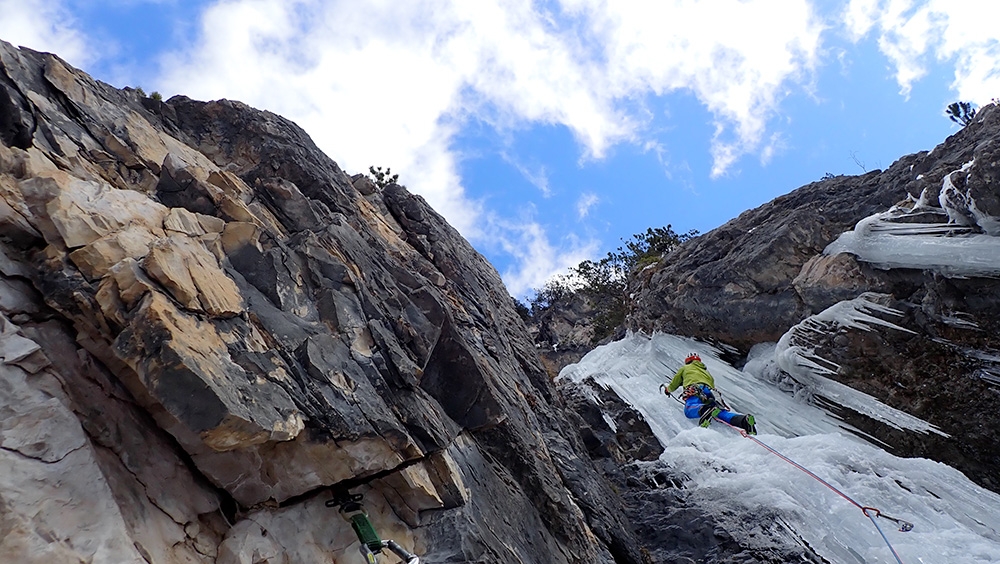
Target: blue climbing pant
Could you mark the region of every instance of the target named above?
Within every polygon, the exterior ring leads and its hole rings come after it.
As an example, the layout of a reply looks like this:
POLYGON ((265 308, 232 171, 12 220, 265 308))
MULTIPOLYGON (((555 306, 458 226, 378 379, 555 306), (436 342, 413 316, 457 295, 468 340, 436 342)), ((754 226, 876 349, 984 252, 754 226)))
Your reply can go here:
MULTIPOLYGON (((684 412, 687 417, 693 419, 699 419, 703 413, 707 410, 717 407, 715 398, 710 388, 702 383, 691 387, 697 388, 696 392, 686 398, 684 412)), ((732 419, 740 414, 724 409, 716 416, 723 421, 732 424, 732 419)), ((685 396, 688 393, 686 389, 685 396)))

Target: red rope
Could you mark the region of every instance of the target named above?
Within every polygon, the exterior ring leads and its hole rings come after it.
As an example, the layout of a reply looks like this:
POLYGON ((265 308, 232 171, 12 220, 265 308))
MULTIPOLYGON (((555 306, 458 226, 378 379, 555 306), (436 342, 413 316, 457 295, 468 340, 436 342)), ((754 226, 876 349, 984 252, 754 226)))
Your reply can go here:
MULTIPOLYGON (((779 452, 748 433, 743 429, 734 426, 720 419, 715 419, 740 432, 741 435, 757 443, 775 455, 784 460, 815 479, 848 501, 863 511, 866 509, 866 508, 844 493, 808 469, 779 452)), ((879 510, 875 509, 876 513, 879 510)))
POLYGON ((912 529, 912 524, 882 514, 880 510, 873 507, 863 506, 840 490, 808 469, 751 435, 746 430, 737 427, 719 418, 714 419, 736 430, 744 437, 752 440, 773 454, 797 468, 818 481, 846 500, 860 509, 864 515, 870 519, 882 537, 898 563, 903 564, 895 550, 869 511, 874 512, 875 517, 882 517, 893 521, 900 525, 900 531, 905 532, 912 529))

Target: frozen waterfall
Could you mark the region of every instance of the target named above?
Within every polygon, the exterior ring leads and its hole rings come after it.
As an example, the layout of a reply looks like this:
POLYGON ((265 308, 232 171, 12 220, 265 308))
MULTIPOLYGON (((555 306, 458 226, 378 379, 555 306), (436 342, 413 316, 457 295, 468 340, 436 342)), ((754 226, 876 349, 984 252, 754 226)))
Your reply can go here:
MULTIPOLYGON (((689 501, 714 514, 736 539, 752 548, 760 530, 753 527, 757 516, 773 516, 788 527, 788 543, 805 543, 829 562, 859 564, 896 563, 895 558, 871 521, 858 508, 805 473, 725 425, 717 423, 705 430, 683 416, 681 405, 658 390, 660 384, 668 382, 689 351, 699 352, 725 399, 736 410, 756 414, 759 440, 804 466, 859 503, 914 524, 913 531, 899 532, 890 521, 878 521, 903 563, 1000 563, 1000 495, 979 487, 954 468, 930 460, 897 458, 858 437, 859 432, 809 401, 811 391, 782 379, 774 364, 775 345, 756 347, 743 372, 720 360, 720 351, 704 343, 667 334, 635 335, 594 349, 576 364, 565 367, 559 378, 581 382, 589 376, 640 411, 666 450, 658 460, 675 475, 686 476, 683 486, 689 501)), ((857 392, 851 401, 899 427, 920 428, 912 418, 857 392)), ((935 432, 928 424, 923 430, 935 432)))

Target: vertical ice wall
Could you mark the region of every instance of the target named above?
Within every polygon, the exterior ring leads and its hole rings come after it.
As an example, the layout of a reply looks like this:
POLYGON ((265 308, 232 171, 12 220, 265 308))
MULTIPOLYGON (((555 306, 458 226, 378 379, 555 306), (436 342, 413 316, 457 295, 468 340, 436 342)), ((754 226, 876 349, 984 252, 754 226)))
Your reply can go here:
MULTIPOLYGON (((877 530, 858 508, 821 483, 730 428, 716 423, 706 430, 684 417, 680 404, 659 392, 659 384, 668 381, 689 351, 698 352, 716 380, 716 384, 735 409, 755 412, 759 423, 758 440, 809 469, 853 500, 915 524, 912 532, 897 532, 890 521, 879 524, 904 563, 992 564, 1000 561, 1000 495, 980 488, 952 467, 924 459, 905 459, 893 456, 843 430, 835 417, 782 389, 782 384, 733 367, 719 358, 720 351, 706 344, 671 335, 656 334, 652 336, 634 335, 598 348, 562 371, 559 378, 581 383, 589 377, 615 392, 641 413, 666 449, 656 464, 679 483, 686 502, 708 511, 743 546, 764 551, 769 542, 808 546, 828 562, 868 564, 897 562, 877 530)), ((754 366, 767 366, 772 347, 760 347, 754 366)), ((857 315, 847 315, 851 323, 859 323, 857 315)))

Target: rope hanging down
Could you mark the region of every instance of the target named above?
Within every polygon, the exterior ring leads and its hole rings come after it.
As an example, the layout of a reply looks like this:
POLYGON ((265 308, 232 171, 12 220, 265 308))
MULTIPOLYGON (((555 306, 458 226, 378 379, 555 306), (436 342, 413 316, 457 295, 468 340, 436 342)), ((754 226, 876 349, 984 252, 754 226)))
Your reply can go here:
POLYGON ((834 486, 811 471, 745 431, 717 418, 716 420, 738 431, 742 436, 755 442, 773 454, 797 468, 824 485, 852 504, 859 508, 865 516, 869 518, 876 528, 894 557, 898 564, 903 564, 898 554, 876 521, 875 516, 897 523, 900 532, 907 532, 913 529, 913 524, 884 514, 877 508, 862 505, 834 486))
MULTIPOLYGON (((728 423, 719 418, 714 419, 739 432, 743 437, 751 440, 821 483, 861 510, 863 514, 871 520, 896 560, 898 564, 904 564, 875 519, 875 516, 897 523, 900 532, 907 532, 913 530, 913 524, 909 522, 883 514, 879 509, 862 505, 840 490, 808 469, 748 433, 744 430, 728 423)), ((680 399, 676 398, 671 397, 683 405, 680 399)))

